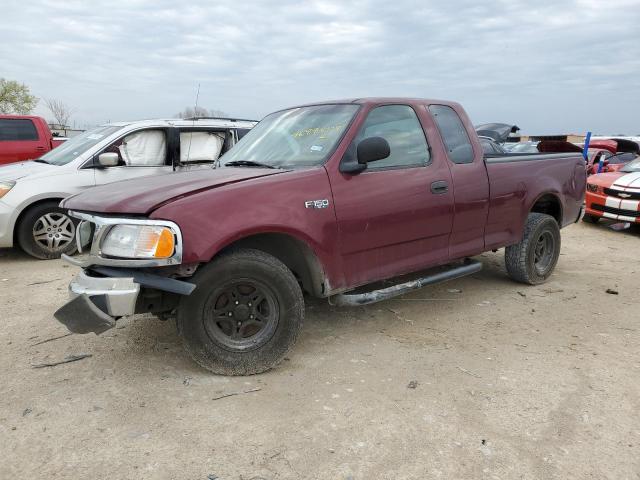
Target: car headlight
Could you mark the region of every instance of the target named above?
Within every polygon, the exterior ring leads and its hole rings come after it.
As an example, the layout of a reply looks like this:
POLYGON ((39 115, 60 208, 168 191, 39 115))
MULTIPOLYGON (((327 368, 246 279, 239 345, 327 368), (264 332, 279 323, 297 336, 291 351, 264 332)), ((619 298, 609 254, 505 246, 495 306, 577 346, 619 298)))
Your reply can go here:
POLYGON ((16 182, 14 181, 0 181, 0 199, 4 196, 15 186, 16 182))
POLYGON ((595 184, 587 183, 587 189, 589 192, 596 193, 599 191, 599 186, 595 184))
POLYGON ((148 225, 125 225, 117 225, 111 228, 103 240, 100 248, 102 255, 113 257, 128 258, 167 258, 172 256, 175 251, 175 236, 173 231, 169 228, 164 226, 148 225))

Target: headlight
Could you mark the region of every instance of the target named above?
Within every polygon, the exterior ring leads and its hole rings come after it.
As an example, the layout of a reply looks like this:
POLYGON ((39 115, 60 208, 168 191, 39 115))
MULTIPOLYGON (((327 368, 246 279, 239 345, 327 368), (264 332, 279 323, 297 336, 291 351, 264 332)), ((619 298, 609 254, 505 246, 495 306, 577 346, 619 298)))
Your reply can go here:
POLYGON ((173 256, 175 249, 175 237, 173 232, 169 227, 150 225, 128 225, 117 225, 111 228, 102 242, 101 247, 101 253, 107 256, 125 258, 167 258, 173 256))
POLYGON ((0 181, 0 198, 1 198, 5 195, 15 186, 16 182, 14 181, 0 181))
POLYGON ((590 192, 597 193, 599 190, 599 186, 595 184, 587 183, 587 190, 590 192))

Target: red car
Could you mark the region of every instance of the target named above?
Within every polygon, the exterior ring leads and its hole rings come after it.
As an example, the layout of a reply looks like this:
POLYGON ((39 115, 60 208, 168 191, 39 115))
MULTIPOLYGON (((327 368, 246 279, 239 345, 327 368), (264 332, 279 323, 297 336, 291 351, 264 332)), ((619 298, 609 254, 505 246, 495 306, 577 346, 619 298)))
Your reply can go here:
POLYGON ((640 223, 640 158, 637 159, 621 167, 619 171, 592 175, 587 179, 586 204, 586 212, 582 220, 591 223, 597 223, 601 217, 626 222, 640 223))
POLYGON ((64 141, 53 136, 46 121, 42 117, 34 116, 12 115, 0 115, 0 165, 10 163, 38 158, 59 145, 64 141))
POLYGON ((601 140, 598 139, 591 142, 589 146, 588 155, 588 175, 600 173, 615 172, 619 171, 622 167, 636 158, 640 152, 640 146, 635 142, 628 140, 621 139, 601 140), (603 167, 599 173, 599 162, 604 155, 603 167))

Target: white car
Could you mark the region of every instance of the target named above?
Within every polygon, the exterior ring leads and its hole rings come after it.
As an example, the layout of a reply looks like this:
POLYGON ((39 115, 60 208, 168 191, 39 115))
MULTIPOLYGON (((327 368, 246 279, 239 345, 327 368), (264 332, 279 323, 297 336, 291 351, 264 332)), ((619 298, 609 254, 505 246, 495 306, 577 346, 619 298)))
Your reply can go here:
POLYGON ((113 123, 101 126, 73 138, 36 160, 0 166, 0 248, 18 245, 28 254, 41 259, 59 258, 62 253, 70 254, 75 251, 75 223, 58 205, 62 199, 94 186, 142 176, 169 174, 178 170, 214 167, 217 159, 239 141, 257 122, 246 120, 204 118, 192 120, 149 120, 125 123, 113 123))

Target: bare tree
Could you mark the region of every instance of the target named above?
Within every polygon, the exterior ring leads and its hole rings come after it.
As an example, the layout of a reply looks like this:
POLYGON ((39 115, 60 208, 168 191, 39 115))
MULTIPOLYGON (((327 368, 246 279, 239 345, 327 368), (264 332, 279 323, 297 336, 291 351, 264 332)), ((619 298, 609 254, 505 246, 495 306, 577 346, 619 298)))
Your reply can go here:
POLYGON ((57 123, 63 127, 63 128, 69 126, 69 122, 74 110, 60 100, 51 98, 45 98, 44 101, 48 108, 51 112, 55 119, 57 123))
POLYGON ((229 115, 224 112, 219 110, 212 109, 208 109, 198 106, 196 107, 187 107, 182 111, 174 115, 178 118, 190 118, 213 117, 225 117, 229 115))

